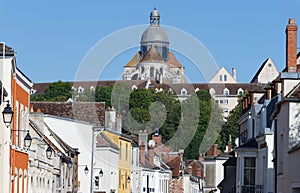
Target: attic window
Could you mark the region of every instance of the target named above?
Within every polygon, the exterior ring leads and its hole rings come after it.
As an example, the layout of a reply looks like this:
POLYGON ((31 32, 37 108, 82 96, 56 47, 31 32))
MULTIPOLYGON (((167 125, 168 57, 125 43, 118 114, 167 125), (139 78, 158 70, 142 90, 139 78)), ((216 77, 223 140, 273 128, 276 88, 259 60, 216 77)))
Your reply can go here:
POLYGON ((227 96, 229 95, 229 91, 226 87, 223 92, 224 95, 227 96))
POLYGON ((272 64, 270 63, 268 63, 268 67, 272 67, 272 64))
POLYGON ((85 89, 80 86, 78 89, 78 93, 83 93, 84 90, 85 89))
POLYGON ((184 87, 182 90, 181 88, 181 95, 187 95, 187 91, 184 87))
POLYGON ((219 78, 220 81, 222 81, 222 75, 220 75, 219 78))
POLYGON ((91 86, 90 89, 90 91, 95 91, 95 87, 93 86, 91 86))
POLYGON ((224 75, 224 81, 227 81, 227 75, 224 75))
POLYGON ((137 88, 136 84, 135 86, 134 84, 132 87, 132 90, 136 90, 137 88))
POLYGON ((243 89, 239 88, 237 92, 237 95, 242 95, 243 93, 243 89))

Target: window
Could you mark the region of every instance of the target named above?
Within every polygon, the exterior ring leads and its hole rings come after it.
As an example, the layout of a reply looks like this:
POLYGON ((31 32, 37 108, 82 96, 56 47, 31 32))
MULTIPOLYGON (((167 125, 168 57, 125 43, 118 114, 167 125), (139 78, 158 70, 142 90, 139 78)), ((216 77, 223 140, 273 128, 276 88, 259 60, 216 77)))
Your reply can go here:
POLYGON ((223 113, 228 113, 228 108, 224 108, 223 111, 223 113))
POLYGON ((245 157, 244 160, 244 185, 250 187, 255 185, 255 178, 256 162, 256 158, 254 157, 245 157))
POLYGON ((123 158, 122 157, 122 142, 120 142, 120 148, 119 155, 119 159, 123 158))
POLYGON ((126 157, 125 155, 127 161, 128 159, 128 144, 126 142, 126 157))
POLYGON ((119 169, 119 181, 118 179, 119 183, 119 188, 121 188, 121 180, 122 174, 121 176, 121 171, 119 169))
POLYGON ((224 75, 224 81, 227 81, 227 75, 224 75))
POLYGON ((215 91, 212 87, 209 91, 211 96, 214 96, 215 95, 215 91))
POLYGON ((215 100, 215 101, 218 105, 219 101, 219 100, 215 100))
POLYGON ((134 84, 132 87, 132 90, 136 90, 137 88, 136 84, 135 86, 134 84))
POLYGON ((181 88, 181 95, 187 95, 187 91, 184 87, 182 90, 181 88))
POLYGON ((154 77, 154 67, 151 67, 150 70, 150 77, 154 77))
POLYGON ((78 93, 83 93, 84 90, 85 89, 80 86, 78 89, 78 93))
POLYGON ((243 93, 243 89, 239 88, 237 92, 238 95, 242 95, 243 93))
POLYGON ((93 86, 91 86, 90 89, 90 91, 95 91, 95 87, 93 86))
POLYGON ((222 81, 222 75, 219 75, 219 80, 222 81))
POLYGON ((226 87, 223 92, 224 95, 227 96, 229 95, 229 91, 226 87))
POLYGON ((228 100, 226 98, 224 101, 223 99, 223 104, 228 104, 228 100))

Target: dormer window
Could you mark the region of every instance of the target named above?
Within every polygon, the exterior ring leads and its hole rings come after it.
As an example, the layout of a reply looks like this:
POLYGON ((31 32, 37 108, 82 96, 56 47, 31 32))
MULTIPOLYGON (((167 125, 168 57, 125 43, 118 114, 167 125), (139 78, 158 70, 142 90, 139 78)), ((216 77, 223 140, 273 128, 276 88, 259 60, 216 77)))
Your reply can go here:
POLYGON ((184 87, 182 90, 181 88, 181 95, 187 95, 187 91, 184 87))
POLYGON ((210 95, 213 96, 215 95, 215 91, 212 87, 209 91, 210 95))
POLYGON ((132 87, 132 90, 136 90, 137 88, 136 84, 135 86, 134 84, 132 87))
POLYGON ((243 89, 239 88, 237 92, 237 95, 242 95, 243 93, 243 89))
POLYGON ((199 91, 201 89, 197 88, 195 89, 195 93, 199 91))
POLYGON ((227 96, 231 93, 229 91, 226 87, 223 92, 224 95, 227 96))
POLYGON ((91 86, 90 89, 90 91, 95 91, 95 87, 93 86, 91 86))
POLYGON ((78 89, 78 93, 83 93, 84 92, 84 88, 82 88, 81 85, 78 89))

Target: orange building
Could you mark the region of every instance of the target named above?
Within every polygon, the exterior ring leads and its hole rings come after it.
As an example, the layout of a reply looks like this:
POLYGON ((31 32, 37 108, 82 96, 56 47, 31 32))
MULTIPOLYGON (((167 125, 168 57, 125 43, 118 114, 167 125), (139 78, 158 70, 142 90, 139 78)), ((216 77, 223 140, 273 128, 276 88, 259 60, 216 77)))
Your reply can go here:
POLYGON ((22 193, 27 192, 28 172, 28 149, 24 145, 24 139, 27 133, 27 130, 29 118, 29 113, 30 93, 33 84, 16 66, 16 59, 14 50, 3 43, 0 43, 1 56, 0 60, 1 64, 0 72, 2 76, 0 76, 1 86, 2 86, 1 90, 5 90, 5 95, 1 96, 4 101, 1 106, 4 107, 8 100, 14 113, 11 125, 7 127, 1 125, 0 135, 2 135, 0 140, 4 142, 1 152, 0 163, 0 180, 3 184, 0 183, 0 192, 22 193))

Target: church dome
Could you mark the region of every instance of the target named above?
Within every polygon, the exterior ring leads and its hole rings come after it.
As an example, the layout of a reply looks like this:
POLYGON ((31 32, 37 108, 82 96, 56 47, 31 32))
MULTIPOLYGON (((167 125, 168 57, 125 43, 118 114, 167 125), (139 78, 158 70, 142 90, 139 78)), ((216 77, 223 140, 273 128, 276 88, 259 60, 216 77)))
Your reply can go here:
POLYGON ((149 43, 153 42, 165 43, 169 43, 167 34, 166 33, 159 25, 150 25, 143 33, 141 39, 141 43, 149 43))
POLYGON ((146 29, 142 35, 141 39, 141 43, 153 43, 157 42, 162 43, 169 43, 167 34, 166 33, 160 26, 160 15, 159 11, 154 8, 154 9, 150 14, 150 26, 146 29))

